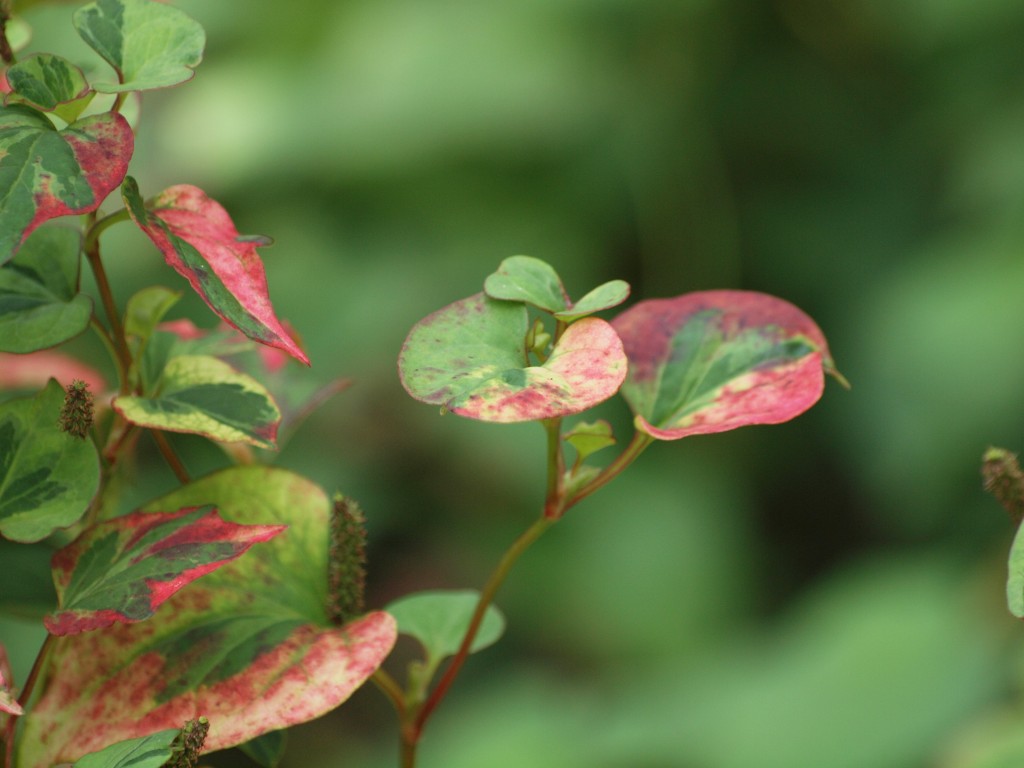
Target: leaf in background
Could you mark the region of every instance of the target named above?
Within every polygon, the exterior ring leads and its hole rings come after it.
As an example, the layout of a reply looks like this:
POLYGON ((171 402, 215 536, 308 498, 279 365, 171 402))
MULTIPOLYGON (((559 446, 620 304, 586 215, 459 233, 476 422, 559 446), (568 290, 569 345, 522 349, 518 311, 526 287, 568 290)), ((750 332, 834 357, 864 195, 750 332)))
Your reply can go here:
POLYGON ((608 322, 590 317, 568 327, 542 366, 525 366, 524 340, 527 330, 526 307, 515 303, 493 300, 481 293, 440 309, 417 324, 408 335, 398 360, 402 383, 411 396, 425 402, 441 405, 459 415, 492 422, 517 422, 564 416, 585 410, 613 396, 626 376, 626 361, 620 340, 608 322))
POLYGON ((116 622, 132 623, 150 618, 161 604, 186 585, 245 553, 254 543, 266 542, 284 530, 284 526, 243 526, 222 520, 215 509, 205 507, 162 513, 132 513, 88 528, 71 544, 55 553, 53 560, 54 579, 58 598, 58 610, 43 620, 50 634, 68 635, 107 627, 116 622))
POLYGON ((283 758, 287 743, 287 730, 275 730, 267 733, 252 740, 239 745, 239 749, 247 756, 263 768, 277 768, 283 758))
POLYGON ((113 402, 114 409, 132 423, 149 428, 202 435, 211 439, 224 442, 243 441, 262 448, 274 448, 277 426, 281 418, 279 410, 267 390, 253 378, 236 371, 228 364, 213 357, 185 355, 172 358, 164 369, 154 394, 150 396, 117 396, 113 402))
POLYGON ((813 321, 796 307, 778 298, 754 292, 721 290, 693 293, 673 298, 643 301, 616 317, 612 324, 621 337, 629 362, 629 373, 621 392, 635 414, 637 428, 656 438, 666 440, 730 430, 746 425, 783 423, 806 410, 818 400, 824 388, 824 371, 835 372, 824 337, 813 321))
POLYGON ((0 613, 40 621, 44 615, 54 609, 56 600, 50 564, 53 547, 45 543, 28 544, 10 542, 0 537, 0 562, 3 566, 0 570, 0 613))
POLYGON ((87 382, 94 392, 102 392, 106 387, 105 379, 99 372, 74 358, 48 349, 30 354, 12 354, 0 353, 0 390, 37 390, 52 378, 62 382, 70 383, 77 378, 87 382))
POLYGON ((54 646, 47 678, 20 740, 20 768, 45 768, 115 740, 133 737, 204 715, 211 723, 204 747, 211 751, 241 744, 265 733, 315 718, 341 704, 381 664, 395 642, 395 622, 387 613, 375 612, 337 628, 330 626, 326 615, 329 499, 317 485, 288 471, 248 464, 203 478, 147 505, 144 512, 209 503, 215 505, 225 519, 242 524, 286 524, 286 531, 172 596, 150 620, 133 624, 116 624, 103 631, 66 637, 54 646))
POLYGON ((56 423, 64 401, 64 389, 52 379, 35 397, 17 399, 0 404, 0 534, 15 541, 32 542, 41 540, 58 528, 65 527, 77 521, 87 509, 99 486, 100 472, 98 456, 93 441, 76 439, 60 431, 56 423))
MULTIPOLYGON (((432 672, 440 662, 458 651, 479 599, 479 593, 472 590, 438 590, 420 592, 399 598, 384 609, 396 619, 399 633, 414 637, 425 650, 428 669, 432 672)), ((505 620, 501 613, 495 606, 491 605, 487 609, 477 634, 469 651, 476 652, 494 644, 504 632, 505 620)))
POLYGON ((80 69, 62 57, 45 53, 30 56, 10 67, 6 73, 8 82, 16 97, 33 108, 43 111, 51 111, 67 123, 74 122, 92 99, 94 94, 80 69))
POLYGON ((173 755, 172 747, 181 732, 179 728, 171 728, 140 737, 118 742, 95 752, 84 755, 74 762, 74 768, 160 768, 166 764, 173 755))
POLYGON ((181 184, 167 189, 148 205, 144 204, 134 179, 128 177, 122 188, 124 199, 133 219, 159 248, 168 264, 184 277, 215 313, 254 341, 284 350, 308 366, 309 359, 277 319, 271 304, 263 265, 256 251, 257 242, 240 237, 227 212, 198 188, 181 184))
POLYGON ((58 132, 46 116, 25 105, 0 106, 0 198, 5 202, 0 209, 0 266, 8 261, 29 233, 44 221, 60 216, 94 211, 124 177, 134 148, 134 135, 126 120, 118 114, 108 113, 85 118, 58 132))
POLYGON ((559 276, 551 266, 542 260, 527 256, 513 256, 503 260, 496 271, 486 278, 484 288, 486 295, 494 299, 516 301, 528 303, 542 310, 554 313, 567 309, 569 305, 569 300, 559 276))
POLYGON ((49 227, 34 232, 25 242, 17 255, 0 269, 0 351, 19 353, 31 352, 50 347, 77 336, 88 327, 92 311, 92 299, 77 292, 80 260, 80 239, 77 233, 69 229, 49 227))
POLYGON ((105 93, 149 90, 172 86, 190 80, 202 59, 206 36, 201 25, 176 8, 149 0, 98 0, 79 9, 74 13, 73 22, 78 34, 118 72, 119 82, 93 83, 97 91, 105 93))

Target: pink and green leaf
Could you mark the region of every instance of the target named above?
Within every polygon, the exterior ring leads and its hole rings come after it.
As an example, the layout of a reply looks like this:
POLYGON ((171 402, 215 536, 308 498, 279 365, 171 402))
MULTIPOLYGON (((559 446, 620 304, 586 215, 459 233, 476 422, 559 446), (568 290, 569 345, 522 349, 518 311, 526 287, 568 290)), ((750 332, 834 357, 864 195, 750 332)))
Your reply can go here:
POLYGON ((835 373, 823 334, 808 316, 789 303, 775 297, 754 292, 722 290, 693 293, 673 298, 642 301, 612 321, 623 342, 631 369, 621 392, 634 412, 637 428, 658 439, 673 440, 692 435, 720 432, 755 424, 773 424, 788 421, 812 406, 822 396, 825 372, 835 373))
POLYGON ((281 413, 266 388, 253 378, 237 371, 226 363, 214 357, 198 355, 183 355, 171 358, 164 369, 153 394, 148 396, 119 396, 113 400, 113 408, 130 422, 144 427, 177 432, 198 434, 222 442, 242 441, 263 448, 274 448, 281 413))
POLYGON ((122 194, 133 219, 161 251, 166 262, 185 278, 216 314, 254 341, 283 350, 308 366, 309 359, 275 315, 270 299, 264 268, 255 247, 265 241, 241 237, 227 212, 198 188, 186 185, 170 187, 148 204, 143 202, 134 179, 128 177, 122 188, 122 194))
POLYGON ((117 82, 95 82, 96 91, 107 93, 148 90, 168 87, 190 80, 202 59, 205 42, 205 34, 202 26, 181 11, 171 6, 149 0, 98 0, 77 10, 73 17, 74 26, 81 37, 114 68, 118 75, 117 82))
POLYGON ((6 263, 29 234, 44 221, 60 216, 85 213, 95 210, 109 193, 123 181, 134 147, 134 135, 126 120, 118 114, 106 113, 81 119, 59 132, 45 115, 24 105, 16 104, 0 107, 0 197, 4 202, 0 209, 0 265, 6 263))
POLYGON ((50 634, 67 635, 104 628, 116 622, 130 623, 149 619, 165 601, 188 584, 242 555, 255 543, 266 542, 285 529, 279 525, 240 525, 225 521, 210 506, 167 513, 132 513, 91 527, 53 557, 53 570, 58 599, 58 610, 43 620, 50 634))
POLYGON ((26 241, 16 256, 0 269, 0 352, 28 353, 54 346, 78 335, 88 327, 92 313, 92 300, 77 291, 80 259, 80 238, 73 230, 63 228, 50 227, 35 231, 26 241))
POLYGON ((339 705, 367 679, 389 653, 397 635, 394 620, 384 612, 372 612, 341 627, 332 627, 327 616, 327 561, 330 500, 318 486, 286 470, 252 465, 225 470, 190 484, 146 506, 144 512, 211 503, 226 520, 249 525, 287 524, 286 531, 172 596, 150 620, 63 638, 54 648, 45 682, 20 740, 19 767, 48 768, 115 741, 137 737, 205 715, 211 724, 205 747, 211 751, 241 744, 265 733, 312 719, 339 705))
POLYGON ((528 366, 524 347, 528 326, 526 309, 522 304, 491 299, 479 293, 432 314, 413 327, 402 349, 398 365, 402 383, 412 397, 466 417, 493 422, 517 422, 565 416, 588 409, 614 395, 626 375, 626 360, 619 337, 607 322, 589 317, 568 327, 542 366, 528 366))
POLYGON ((92 99, 94 94, 80 69, 62 57, 42 52, 28 57, 7 69, 6 77, 14 95, 8 101, 19 101, 41 111, 53 112, 68 124, 74 122, 92 99))
POLYGON ((36 542, 48 536, 55 530, 73 524, 83 515, 98 489, 100 476, 99 460, 93 441, 75 438, 59 430, 56 425, 64 400, 64 389, 53 379, 35 397, 10 400, 0 405, 0 534, 9 539, 21 542, 36 542))

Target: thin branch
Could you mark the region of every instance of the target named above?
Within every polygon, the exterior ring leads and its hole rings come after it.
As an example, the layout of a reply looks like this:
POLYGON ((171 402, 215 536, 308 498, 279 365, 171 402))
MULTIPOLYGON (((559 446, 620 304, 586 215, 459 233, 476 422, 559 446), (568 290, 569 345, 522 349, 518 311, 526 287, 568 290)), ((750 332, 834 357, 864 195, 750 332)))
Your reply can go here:
POLYGON ((162 431, 153 429, 150 432, 157 446, 165 460, 181 484, 186 486, 190 481, 190 477, 188 472, 181 460, 162 431))

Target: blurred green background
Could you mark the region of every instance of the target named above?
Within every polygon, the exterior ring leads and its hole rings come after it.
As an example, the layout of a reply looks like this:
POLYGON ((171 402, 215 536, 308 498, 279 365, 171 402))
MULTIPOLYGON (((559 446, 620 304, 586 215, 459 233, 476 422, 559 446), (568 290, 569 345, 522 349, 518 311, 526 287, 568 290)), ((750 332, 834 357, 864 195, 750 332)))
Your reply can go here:
MULTIPOLYGON (((644 299, 715 287, 755 289, 788 298, 818 320, 853 391, 830 384, 821 403, 792 423, 653 446, 620 480, 576 509, 528 553, 498 597, 510 626, 503 642, 473 658, 423 738, 422 768, 811 768, 973 768, 1024 765, 1024 631, 1005 609, 1003 580, 1012 527, 980 487, 979 456, 989 443, 1024 449, 1024 6, 1016 0, 775 0, 520 0, 516 3, 463 0, 181 0, 208 31, 207 57, 192 83, 145 98, 133 171, 147 196, 173 183, 196 183, 229 208, 240 230, 274 236, 264 256, 275 306, 306 341, 316 382, 350 375, 356 382, 301 430, 276 461, 361 500, 371 522, 371 605, 423 588, 480 586, 503 549, 537 514, 543 494, 543 432, 535 425, 501 427, 464 421, 408 399, 398 383, 394 361, 407 330, 429 311, 476 291, 504 256, 527 253, 553 263, 575 297, 608 278, 625 278, 644 299)), ((293 733, 285 766, 395 766, 395 726, 385 700, 369 686, 338 711, 293 733)), ((184 287, 142 235, 126 227, 113 233, 106 258, 120 296, 154 282, 184 287)), ((67 51, 70 6, 41 6, 31 13, 38 48, 67 51)), ((624 437, 630 420, 616 402, 602 410, 624 437)), ((181 305, 205 326, 215 321, 197 298, 181 305)), ((204 447, 182 437, 183 452, 204 447)))

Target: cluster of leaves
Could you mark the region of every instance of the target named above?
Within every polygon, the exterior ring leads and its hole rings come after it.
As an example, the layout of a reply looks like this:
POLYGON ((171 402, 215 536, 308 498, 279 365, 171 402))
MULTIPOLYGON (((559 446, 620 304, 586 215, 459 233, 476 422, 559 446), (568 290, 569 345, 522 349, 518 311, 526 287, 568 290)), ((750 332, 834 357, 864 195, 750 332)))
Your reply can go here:
POLYGON ((372 675, 400 714, 404 755, 414 755, 419 734, 468 654, 497 640, 504 622, 490 602, 518 554, 571 507, 615 477, 653 442, 789 420, 815 403, 833 366, 824 337, 812 320, 780 298, 744 291, 712 291, 640 302, 608 322, 593 315, 625 303, 630 287, 616 279, 572 301, 552 267, 525 255, 506 259, 478 293, 431 314, 413 327, 399 356, 399 376, 411 396, 465 417, 494 422, 538 421, 549 436, 547 497, 539 520, 512 548, 481 593, 428 593, 404 597, 383 611, 363 612, 365 534, 359 508, 297 474, 258 463, 252 449, 269 449, 339 382, 305 401, 290 397, 298 370, 288 360, 310 364, 300 342, 274 312, 258 250, 269 239, 240 235, 225 209, 195 186, 175 185, 147 199, 129 173, 136 128, 125 116, 141 92, 185 82, 201 60, 206 39, 199 24, 158 0, 96 0, 73 13, 75 30, 100 58, 95 72, 54 54, 35 54, 18 61, 4 38, 6 93, 0 123, 0 387, 31 392, 0 403, 0 536, 50 553, 57 602, 39 613, 48 637, 19 694, 0 645, 0 725, 8 768, 36 768, 73 760, 88 766, 191 764, 198 753, 240 745, 269 766, 281 756, 280 730, 337 707, 372 675), (110 225, 131 221, 225 325, 213 332, 168 317, 182 293, 163 286, 143 287, 118 307, 106 276, 99 241, 110 225), (141 434, 151 434, 181 485, 130 514, 118 510, 118 479, 141 434), (590 457, 617 442, 605 421, 562 423, 621 393, 634 415, 635 435, 618 456, 601 468, 590 457), (192 433, 222 444, 237 464, 193 481, 165 433, 192 433), (53 349, 92 327, 109 349, 118 381, 110 387, 95 371, 53 349), (424 649, 403 690, 381 667, 400 631, 415 637, 424 649), (103 316, 79 287, 83 258, 95 274, 103 316), (449 656, 454 658, 436 686, 430 682, 449 656), (79 229, 62 225, 68 216, 81 216, 79 229))

